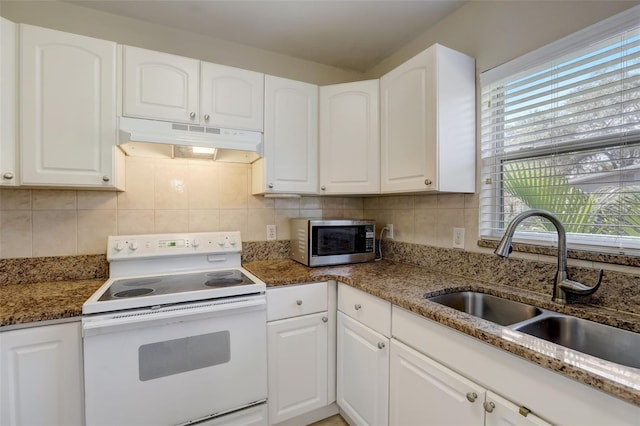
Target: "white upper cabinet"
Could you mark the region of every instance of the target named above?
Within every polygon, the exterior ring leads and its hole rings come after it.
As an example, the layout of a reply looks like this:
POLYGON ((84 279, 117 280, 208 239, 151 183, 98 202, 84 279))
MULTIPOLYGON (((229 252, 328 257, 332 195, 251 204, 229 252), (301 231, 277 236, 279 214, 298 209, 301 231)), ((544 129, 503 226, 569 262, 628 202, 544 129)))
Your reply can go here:
POLYGON ((266 75, 265 81, 264 157, 253 163, 252 170, 252 194, 275 193, 317 194, 318 177, 318 86, 312 84, 266 75))
POLYGON ((201 104, 200 112, 205 125, 213 125, 217 127, 246 130, 263 131, 264 81, 264 74, 216 64, 201 62, 201 104))
POLYGON ((28 25, 20 25, 21 56, 20 83, 21 180, 23 185, 98 188, 120 188, 124 170, 115 166, 122 154, 116 147, 116 43, 28 25))
POLYGON ((14 186, 18 184, 17 162, 16 149, 17 144, 16 125, 16 73, 17 65, 16 24, 0 16, 0 186, 14 186))
POLYGON ((386 193, 425 191, 456 192, 475 192, 475 61, 471 57, 437 44, 419 54, 380 78, 381 103, 381 192, 386 193))
POLYGON ((364 81, 326 86, 320 87, 320 132, 319 136, 320 194, 371 194, 380 192, 380 148, 379 137, 380 133, 379 116, 379 80, 364 81))
POLYGON ((123 115, 127 116, 188 123, 198 123, 200 118, 199 109, 199 83, 200 61, 194 59, 128 46, 123 46, 123 115))
POLYGON ((190 58, 127 46, 123 46, 123 115, 165 121, 189 123, 226 128, 259 131, 263 131, 264 74, 246 70, 204 62, 190 58))

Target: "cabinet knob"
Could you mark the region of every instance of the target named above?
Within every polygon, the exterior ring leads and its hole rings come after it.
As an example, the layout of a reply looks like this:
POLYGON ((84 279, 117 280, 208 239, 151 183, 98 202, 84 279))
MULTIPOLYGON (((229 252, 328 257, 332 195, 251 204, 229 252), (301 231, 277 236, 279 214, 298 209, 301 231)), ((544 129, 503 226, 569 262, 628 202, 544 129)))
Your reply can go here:
POLYGON ((378 348, 381 349, 385 348, 385 343, 383 342, 378 342, 377 345, 378 348))
POLYGON ((189 115, 191 119, 194 119, 196 117, 196 113, 195 112, 191 112, 189 115))
POLYGON ((208 122, 210 120, 210 116, 209 114, 205 114, 204 116, 204 120, 208 122))
POLYGON ((354 307, 355 310, 357 311, 362 309, 362 306, 359 304, 355 304, 354 307))
POLYGON ((327 190, 326 189, 326 188, 323 184, 323 187, 322 185, 320 189, 323 191, 327 190))
POLYGON ((483 405, 486 412, 490 413, 494 411, 495 405, 493 402, 489 401, 485 401, 483 405))
POLYGON ((274 186, 274 184, 273 183, 269 183, 268 186, 269 188, 273 188, 274 186))
POLYGON ((324 316, 326 317, 322 317, 322 321, 323 323, 327 323, 328 321, 328 317, 324 316))
POLYGON ((424 179, 426 180, 424 182, 426 186, 428 186, 432 184, 432 180, 428 179, 424 179))
POLYGON ((467 400, 472 403, 475 402, 478 396, 475 392, 468 392, 466 395, 467 400))
POLYGON ((303 302, 303 301, 299 299, 299 300, 296 301, 296 304, 299 306, 301 306, 303 302))
POLYGON ((107 176, 103 176, 102 178, 103 182, 109 182, 110 180, 111 179, 107 176))
POLYGON ((10 172, 7 172, 3 174, 3 178, 9 180, 13 179, 14 178, 14 174, 10 172))

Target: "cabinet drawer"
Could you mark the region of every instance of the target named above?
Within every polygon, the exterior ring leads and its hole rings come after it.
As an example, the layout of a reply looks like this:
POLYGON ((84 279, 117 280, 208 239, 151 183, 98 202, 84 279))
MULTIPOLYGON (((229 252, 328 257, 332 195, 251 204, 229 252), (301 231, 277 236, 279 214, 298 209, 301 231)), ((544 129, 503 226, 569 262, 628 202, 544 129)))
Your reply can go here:
POLYGON ((338 293, 338 309, 342 312, 385 336, 390 337, 391 333, 391 303, 359 290, 339 282, 338 293))
POLYGON ((267 321, 271 321, 319 312, 327 310, 327 282, 306 284, 274 288, 267 289, 267 321))

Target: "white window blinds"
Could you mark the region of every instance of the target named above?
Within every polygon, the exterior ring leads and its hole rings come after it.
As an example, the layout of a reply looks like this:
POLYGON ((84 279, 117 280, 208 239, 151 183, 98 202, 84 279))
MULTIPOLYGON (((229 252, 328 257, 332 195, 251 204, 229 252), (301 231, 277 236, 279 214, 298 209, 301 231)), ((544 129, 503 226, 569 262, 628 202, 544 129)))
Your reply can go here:
MULTIPOLYGON (((566 227, 569 242, 575 245, 598 245, 624 252, 640 248, 640 21, 636 20, 632 26, 617 34, 575 49, 561 55, 492 81, 482 78, 482 112, 481 125, 483 173, 480 208, 480 230, 482 238, 499 238, 510 220, 520 212, 533 208, 546 209, 557 215, 566 227)), ((554 243, 555 234, 553 225, 538 217, 533 217, 520 226, 516 237, 522 241, 554 243)), ((506 72, 491 70, 494 76, 506 72)))

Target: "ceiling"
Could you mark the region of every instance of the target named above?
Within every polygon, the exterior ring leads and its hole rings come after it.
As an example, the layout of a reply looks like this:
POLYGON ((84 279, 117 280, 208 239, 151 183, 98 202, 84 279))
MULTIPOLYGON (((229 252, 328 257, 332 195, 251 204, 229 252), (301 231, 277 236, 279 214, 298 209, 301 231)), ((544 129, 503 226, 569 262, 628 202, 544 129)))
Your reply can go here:
POLYGON ((257 0, 63 0, 86 7, 197 33, 215 38, 263 49, 344 69, 364 72, 374 66, 466 2, 466 0, 425 0, 415 1, 393 0, 291 0, 287 1, 257 0))

